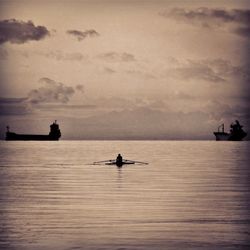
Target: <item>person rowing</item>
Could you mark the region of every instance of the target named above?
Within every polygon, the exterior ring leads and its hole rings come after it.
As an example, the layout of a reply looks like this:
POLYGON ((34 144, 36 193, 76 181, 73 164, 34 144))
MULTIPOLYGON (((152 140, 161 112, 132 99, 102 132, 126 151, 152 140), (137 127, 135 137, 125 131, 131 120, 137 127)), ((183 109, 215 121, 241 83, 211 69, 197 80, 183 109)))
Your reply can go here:
POLYGON ((123 159, 121 155, 122 154, 118 154, 117 158, 116 159, 116 164, 119 168, 120 167, 123 165, 123 159))
POLYGON ((126 164, 126 165, 135 164, 145 165, 149 163, 144 162, 129 160, 123 159, 122 155, 120 154, 118 154, 116 158, 116 159, 111 160, 107 160, 101 161, 93 162, 93 165, 116 165, 117 167, 121 167, 126 164))

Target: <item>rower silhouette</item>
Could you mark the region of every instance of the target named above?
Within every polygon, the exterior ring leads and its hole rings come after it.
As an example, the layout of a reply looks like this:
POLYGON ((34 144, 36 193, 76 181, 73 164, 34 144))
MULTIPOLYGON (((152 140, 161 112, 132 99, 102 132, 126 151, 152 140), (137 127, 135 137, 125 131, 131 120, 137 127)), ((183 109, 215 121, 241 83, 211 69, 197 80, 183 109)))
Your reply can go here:
POLYGON ((118 154, 117 158, 116 159, 116 164, 118 167, 122 167, 123 163, 123 159, 121 155, 122 154, 118 154))
POLYGON ((116 158, 116 159, 100 161, 93 162, 94 165, 102 165, 100 164, 109 165, 116 165, 117 167, 121 167, 126 164, 126 165, 137 164, 141 164, 145 165, 149 163, 145 162, 138 161, 123 159, 124 158, 120 155, 122 154, 118 154, 116 158))

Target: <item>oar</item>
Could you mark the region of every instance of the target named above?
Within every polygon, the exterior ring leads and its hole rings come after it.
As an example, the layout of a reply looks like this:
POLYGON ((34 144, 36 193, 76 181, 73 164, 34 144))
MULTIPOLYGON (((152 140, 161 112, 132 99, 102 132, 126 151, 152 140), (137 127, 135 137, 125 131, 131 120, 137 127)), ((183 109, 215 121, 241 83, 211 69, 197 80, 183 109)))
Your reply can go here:
POLYGON ((95 164, 107 162, 111 162, 116 160, 104 160, 102 161, 97 161, 92 163, 95 164))
POLYGON ((138 163, 147 165, 149 163, 145 162, 138 161, 130 160, 124 160, 124 161, 138 163))

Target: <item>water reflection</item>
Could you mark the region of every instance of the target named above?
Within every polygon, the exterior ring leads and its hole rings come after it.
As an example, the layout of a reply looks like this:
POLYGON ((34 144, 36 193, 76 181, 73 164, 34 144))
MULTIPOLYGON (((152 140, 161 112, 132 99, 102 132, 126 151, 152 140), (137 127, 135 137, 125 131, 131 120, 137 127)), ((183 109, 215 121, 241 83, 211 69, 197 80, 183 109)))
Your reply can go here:
POLYGON ((122 188, 122 170, 123 172, 122 167, 118 167, 117 165, 117 186, 118 188, 122 188))

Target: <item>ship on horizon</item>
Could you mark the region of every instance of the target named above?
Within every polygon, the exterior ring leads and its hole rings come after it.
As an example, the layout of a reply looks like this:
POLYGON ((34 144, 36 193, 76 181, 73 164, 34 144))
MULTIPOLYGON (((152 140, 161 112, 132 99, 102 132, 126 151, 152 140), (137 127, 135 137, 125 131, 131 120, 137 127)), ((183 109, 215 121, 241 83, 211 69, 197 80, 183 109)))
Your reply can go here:
POLYGON ((15 141, 19 140, 26 141, 58 141, 61 136, 61 133, 58 125, 55 120, 50 126, 50 131, 48 135, 27 134, 19 134, 12 132, 10 132, 9 127, 8 125, 7 128, 6 136, 5 140, 10 141, 15 141))
POLYGON ((243 127, 239 122, 238 120, 235 120, 235 123, 232 123, 230 126, 230 132, 228 133, 224 131, 224 124, 222 124, 218 127, 218 131, 216 132, 214 132, 215 138, 216 136, 216 141, 240 141, 247 136, 247 133, 242 129, 243 127))

